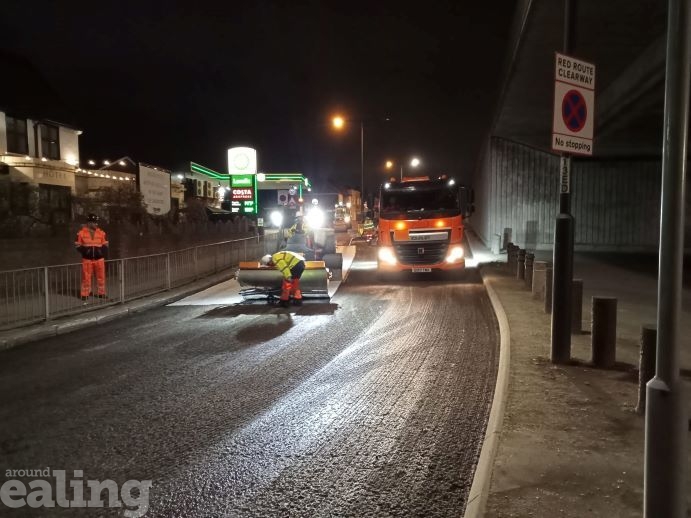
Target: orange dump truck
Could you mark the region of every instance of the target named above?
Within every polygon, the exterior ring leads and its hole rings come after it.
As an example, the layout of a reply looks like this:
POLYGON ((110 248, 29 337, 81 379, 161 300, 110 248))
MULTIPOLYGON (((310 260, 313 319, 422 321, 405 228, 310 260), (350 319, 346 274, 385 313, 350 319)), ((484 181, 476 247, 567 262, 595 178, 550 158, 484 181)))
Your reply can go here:
POLYGON ((459 184, 453 179, 443 176, 436 179, 426 177, 408 178, 398 181, 387 182, 381 187, 379 195, 378 246, 378 271, 383 272, 431 272, 437 270, 459 270, 465 267, 463 243, 464 221, 473 211, 471 190, 459 184))

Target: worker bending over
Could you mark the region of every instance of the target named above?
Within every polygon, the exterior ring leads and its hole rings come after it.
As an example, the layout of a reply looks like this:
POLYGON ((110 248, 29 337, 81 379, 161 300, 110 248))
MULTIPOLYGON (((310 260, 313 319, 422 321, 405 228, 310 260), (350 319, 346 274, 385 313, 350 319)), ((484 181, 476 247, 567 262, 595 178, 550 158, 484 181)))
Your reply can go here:
POLYGON ((300 279, 305 268, 305 260, 300 254, 289 251, 279 251, 272 255, 265 255, 261 260, 261 264, 268 266, 274 266, 281 272, 283 276, 280 299, 280 305, 287 308, 292 295, 294 305, 302 305, 302 294, 300 288, 300 279))

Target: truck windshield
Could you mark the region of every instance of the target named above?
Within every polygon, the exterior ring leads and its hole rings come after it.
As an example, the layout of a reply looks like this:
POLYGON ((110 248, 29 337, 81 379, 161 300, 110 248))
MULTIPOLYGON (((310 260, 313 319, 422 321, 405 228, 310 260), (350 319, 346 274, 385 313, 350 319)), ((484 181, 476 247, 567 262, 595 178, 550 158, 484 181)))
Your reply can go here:
POLYGON ((440 188, 438 189, 383 191, 382 190, 381 201, 381 215, 393 217, 405 213, 410 213, 414 212, 418 217, 420 212, 429 212, 431 218, 441 214, 448 216, 456 215, 460 213, 460 208, 457 190, 448 188, 440 188))

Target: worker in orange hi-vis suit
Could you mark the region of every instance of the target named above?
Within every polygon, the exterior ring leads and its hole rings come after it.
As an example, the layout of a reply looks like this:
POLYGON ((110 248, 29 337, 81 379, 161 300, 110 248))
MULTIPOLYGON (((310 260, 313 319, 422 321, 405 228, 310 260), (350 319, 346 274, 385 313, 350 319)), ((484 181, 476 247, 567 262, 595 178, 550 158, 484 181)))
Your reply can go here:
POLYGON ((105 259, 108 249, 108 241, 105 232, 98 227, 98 217, 94 214, 89 214, 87 218, 87 224, 77 234, 75 245, 77 250, 81 253, 82 259, 81 298, 85 302, 91 293, 92 275, 95 273, 97 281, 97 296, 104 299, 106 295, 105 284, 106 279, 105 270, 105 259))

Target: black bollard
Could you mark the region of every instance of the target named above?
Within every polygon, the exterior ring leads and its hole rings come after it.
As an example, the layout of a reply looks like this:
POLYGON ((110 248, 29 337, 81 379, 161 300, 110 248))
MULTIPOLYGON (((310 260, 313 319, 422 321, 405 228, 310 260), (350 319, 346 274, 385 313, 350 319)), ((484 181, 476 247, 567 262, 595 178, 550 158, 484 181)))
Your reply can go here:
POLYGON ((639 376, 638 399, 636 411, 639 415, 644 415, 646 406, 646 385, 655 376, 656 358, 656 351, 657 329, 653 323, 648 325, 643 325, 641 329, 641 343, 639 365, 639 376))
POLYGON ((574 279, 572 285, 572 325, 571 334, 580 334, 582 331, 582 307, 583 285, 583 279, 574 279))
POLYGON ((517 253, 518 247, 512 243, 508 243, 507 248, 507 268, 509 272, 515 272, 516 265, 517 259, 517 253))
POLYGON ((595 367, 605 368, 609 368, 613 367, 616 361, 616 336, 617 314, 617 299, 614 297, 592 297, 592 334, 591 338, 592 356, 592 362, 595 367))
POLYGON ((518 252, 517 259, 516 278, 522 281, 525 277, 525 265, 526 249, 519 249, 518 252))
POLYGON ((534 253, 526 253, 525 260, 525 284, 528 289, 532 289, 533 269, 534 261, 534 257, 535 257, 534 253))

